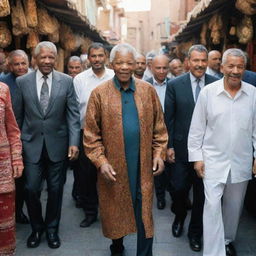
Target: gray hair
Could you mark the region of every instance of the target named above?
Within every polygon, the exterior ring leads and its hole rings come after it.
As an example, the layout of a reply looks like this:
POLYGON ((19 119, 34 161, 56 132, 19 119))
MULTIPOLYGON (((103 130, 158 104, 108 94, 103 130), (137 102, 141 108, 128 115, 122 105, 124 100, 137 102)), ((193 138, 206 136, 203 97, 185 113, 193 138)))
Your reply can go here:
POLYGON ((188 57, 190 60, 191 54, 193 51, 201 52, 205 52, 208 57, 208 51, 204 45, 198 44, 196 45, 192 45, 189 50, 188 53, 188 57))
POLYGON ((8 62, 11 63, 12 63, 14 57, 19 56, 23 57, 28 64, 29 62, 28 57, 26 53, 24 53, 26 52, 20 49, 16 50, 14 50, 9 53, 8 58, 8 62))
POLYGON ((153 59, 156 55, 157 54, 153 51, 151 51, 147 53, 146 56, 146 63, 148 64, 150 60, 154 60, 153 59))
POLYGON ((247 62, 247 59, 245 54, 241 49, 235 48, 231 48, 227 50, 223 53, 222 60, 222 64, 225 64, 227 60, 227 57, 230 56, 234 56, 243 58, 244 60, 245 66, 247 62))
POLYGON ((82 63, 82 61, 80 57, 76 56, 71 56, 68 61, 68 63, 71 62, 75 61, 80 63, 81 65, 82 63))
POLYGON ((34 55, 35 57, 39 54, 41 49, 44 48, 46 48, 52 51, 55 55, 56 57, 57 55, 57 49, 55 45, 56 44, 51 43, 53 42, 47 41, 43 41, 39 43, 38 43, 34 51, 34 55))
POLYGON ((133 55, 135 61, 137 54, 137 53, 134 47, 133 48, 130 44, 124 43, 120 43, 122 44, 116 44, 118 45, 114 46, 110 53, 110 63, 112 63, 115 58, 117 52, 119 52, 123 54, 130 53, 133 55))

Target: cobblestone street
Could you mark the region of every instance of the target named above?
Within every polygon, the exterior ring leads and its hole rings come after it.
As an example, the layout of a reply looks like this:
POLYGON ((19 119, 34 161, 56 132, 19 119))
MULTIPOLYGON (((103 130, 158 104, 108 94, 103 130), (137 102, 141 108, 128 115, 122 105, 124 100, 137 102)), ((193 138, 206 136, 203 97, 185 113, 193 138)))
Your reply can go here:
MULTIPOLYGON (((67 180, 64 193, 62 215, 59 235, 63 245, 58 249, 52 249, 48 248, 44 234, 41 243, 39 247, 35 249, 28 249, 26 246, 26 240, 30 232, 30 226, 26 225, 17 225, 17 256, 110 256, 109 246, 110 241, 102 236, 100 220, 88 228, 80 228, 79 225, 84 216, 82 210, 75 208, 74 202, 71 196, 71 191, 73 180, 73 175, 71 171, 68 171, 67 180)), ((186 234, 187 226, 186 222, 185 230, 181 238, 174 238, 171 233, 171 226, 173 219, 169 209, 170 203, 169 195, 167 193, 167 207, 161 211, 154 208, 155 231, 154 244, 154 256, 199 256, 203 254, 190 251, 186 234)), ((256 245, 255 241, 256 235, 256 220, 251 217, 244 211, 239 228, 237 239, 235 245, 237 250, 238 256, 256 256, 256 245)), ((131 235, 125 238, 124 243, 126 250, 125 256, 135 256, 136 239, 136 235, 131 235)), ((42 193, 42 200, 46 202, 46 194, 42 193)))

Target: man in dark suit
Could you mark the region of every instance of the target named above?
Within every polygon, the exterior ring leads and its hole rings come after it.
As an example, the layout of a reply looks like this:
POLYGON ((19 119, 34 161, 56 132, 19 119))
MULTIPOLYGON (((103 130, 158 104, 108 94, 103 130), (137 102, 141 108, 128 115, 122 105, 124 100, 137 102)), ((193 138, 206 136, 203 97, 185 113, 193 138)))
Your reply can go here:
POLYGON ((188 235, 191 249, 195 251, 201 251, 202 222, 202 218, 204 199, 203 185, 202 180, 198 178, 192 164, 188 162, 188 156, 187 143, 189 128, 196 100, 201 88, 207 84, 214 82, 217 79, 209 75, 205 74, 207 66, 207 49, 202 45, 194 45, 189 49, 188 56, 188 61, 191 71, 174 79, 169 82, 166 90, 165 105, 165 121, 167 126, 169 137, 167 156, 167 161, 174 164, 171 171, 170 184, 170 193, 173 201, 172 210, 176 216, 172 226, 172 232, 175 237, 179 237, 182 233, 184 221, 187 214, 186 202, 191 185, 193 185, 193 205, 191 214, 191 218, 189 226, 188 235))
MULTIPOLYGON (((23 50, 15 50, 9 53, 8 60, 8 65, 10 72, 7 74, 0 76, 0 81, 8 85, 10 92, 11 96, 12 106, 16 120, 20 129, 20 121, 18 118, 18 109, 20 106, 20 97, 18 88, 16 82, 16 78, 27 73, 29 64, 28 60, 28 56, 26 54, 23 50)), ((20 176, 22 177, 15 179, 16 194, 15 205, 16 210, 15 211, 15 218, 17 223, 26 224, 30 223, 27 217, 23 212, 24 198, 24 175, 20 176)))
POLYGON ((18 78, 17 83, 20 89, 22 104, 20 107, 21 123, 21 137, 23 145, 23 154, 25 170, 25 183, 26 201, 32 229, 32 232, 27 241, 27 247, 34 248, 40 244, 41 236, 45 229, 49 248, 57 248, 61 245, 58 233, 62 202, 63 188, 66 177, 67 159, 73 160, 77 158, 78 154, 79 136, 80 129, 78 104, 71 77, 62 73, 53 70, 57 55, 57 50, 55 44, 45 41, 39 43, 35 49, 35 57, 38 70, 32 72, 18 78), (43 179, 46 179, 48 195, 45 219, 42 216, 42 209, 40 199, 43 179))
MULTIPOLYGON (((153 85, 157 93, 160 100, 163 111, 164 111, 164 106, 165 96, 167 84, 168 83, 170 79, 167 77, 169 69, 169 59, 167 56, 163 55, 158 55, 154 57, 153 56, 151 67, 152 74, 153 76, 147 80, 146 81, 153 85)), ((166 202, 165 198, 166 182, 166 173, 168 166, 169 168, 168 163, 165 163, 165 171, 161 174, 159 176, 155 176, 154 179, 155 190, 157 201, 157 208, 161 210, 165 208, 166 202)))

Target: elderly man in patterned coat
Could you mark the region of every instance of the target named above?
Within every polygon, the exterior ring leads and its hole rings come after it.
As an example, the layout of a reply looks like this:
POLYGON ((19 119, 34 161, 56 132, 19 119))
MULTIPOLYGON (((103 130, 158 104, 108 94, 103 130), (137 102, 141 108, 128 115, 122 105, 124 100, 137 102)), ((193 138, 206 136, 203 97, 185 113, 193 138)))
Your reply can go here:
POLYGON ((123 237, 133 232, 138 232, 137 245, 137 256, 152 256, 153 228, 152 210, 153 190, 153 176, 160 174, 163 170, 168 136, 164 122, 160 101, 154 88, 146 82, 132 77, 135 66, 136 50, 128 44, 120 44, 111 49, 110 60, 115 73, 114 78, 105 82, 93 91, 89 101, 85 120, 84 139, 85 152, 90 160, 94 163, 98 170, 98 182, 99 202, 104 236, 113 240, 110 248, 112 256, 122 256, 124 250, 123 237))

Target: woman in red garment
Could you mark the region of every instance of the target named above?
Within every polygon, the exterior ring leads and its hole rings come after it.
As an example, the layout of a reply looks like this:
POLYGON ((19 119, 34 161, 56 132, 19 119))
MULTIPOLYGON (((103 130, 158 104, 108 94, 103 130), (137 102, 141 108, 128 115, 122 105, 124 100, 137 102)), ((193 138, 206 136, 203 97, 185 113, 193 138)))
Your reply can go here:
POLYGON ((23 169, 22 154, 22 145, 20 139, 20 132, 13 113, 12 108, 10 94, 8 86, 3 83, 0 83, 0 256, 10 256, 14 255, 16 243, 15 234, 15 186, 14 179, 21 176, 23 169))

